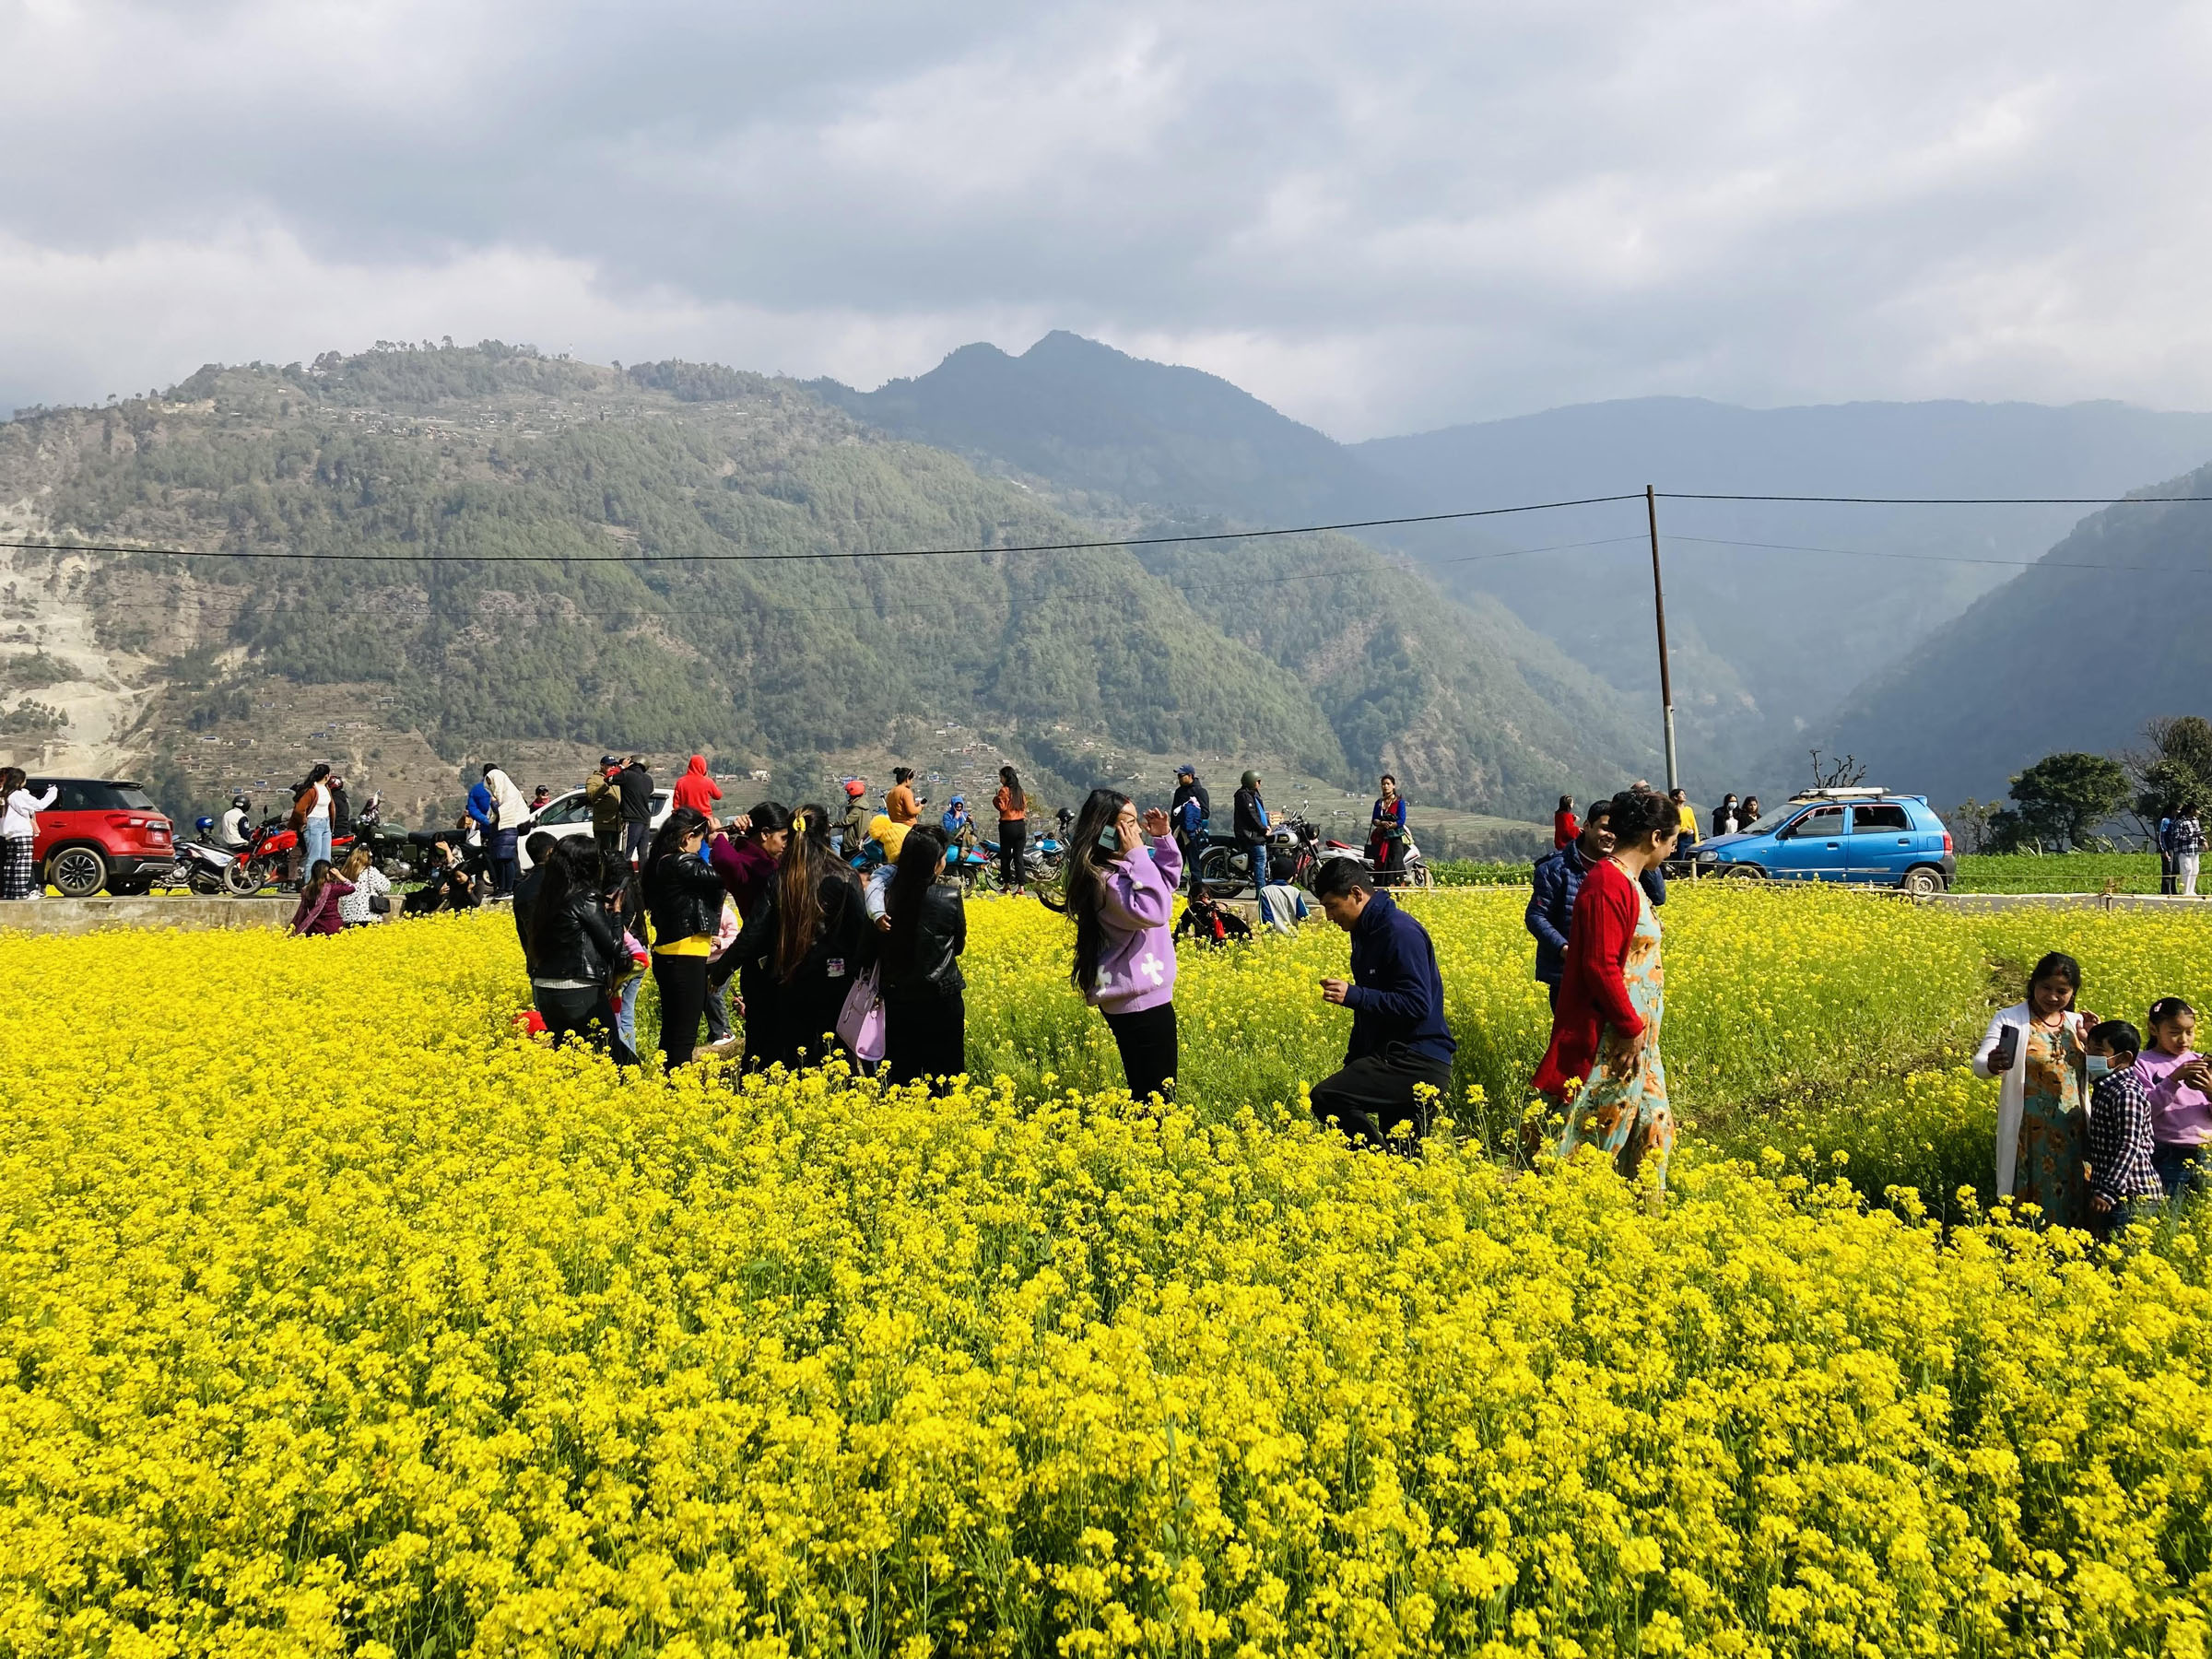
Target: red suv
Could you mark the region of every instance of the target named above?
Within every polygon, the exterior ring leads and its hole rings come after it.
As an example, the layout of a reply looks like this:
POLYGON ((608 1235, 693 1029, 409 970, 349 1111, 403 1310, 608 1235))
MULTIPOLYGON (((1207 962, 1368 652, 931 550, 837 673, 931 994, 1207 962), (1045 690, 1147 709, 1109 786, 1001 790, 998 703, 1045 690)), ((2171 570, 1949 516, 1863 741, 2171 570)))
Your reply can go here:
POLYGON ((175 858, 171 823, 137 783, 126 781, 33 777, 28 786, 33 796, 42 796, 50 787, 56 791, 55 802, 38 815, 34 857, 46 880, 66 898, 88 898, 105 888, 115 895, 140 895, 173 872, 175 858))

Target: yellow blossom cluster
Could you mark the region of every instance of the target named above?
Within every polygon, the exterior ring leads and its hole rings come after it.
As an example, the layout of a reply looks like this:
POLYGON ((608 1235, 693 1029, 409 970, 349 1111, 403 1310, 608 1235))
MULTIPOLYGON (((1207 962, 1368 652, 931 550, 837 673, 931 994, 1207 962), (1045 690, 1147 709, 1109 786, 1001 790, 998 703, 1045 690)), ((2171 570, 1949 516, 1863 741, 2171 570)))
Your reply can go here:
POLYGON ((1722 1148, 1784 1109, 1821 1131, 1868 1103, 1988 1123, 1987 1084, 1953 1087, 1958 1053, 2024 954, 2073 947, 2101 1013, 2203 972, 2202 937, 2158 918, 1963 918, 1861 900, 1683 892, 1668 909, 1668 1066, 1723 1139, 1682 1159, 1658 1217, 1600 1165, 1516 1171, 1471 1127, 1519 1087, 1544 1024, 1511 894, 1429 899, 1472 1099, 1418 1159, 1357 1151, 1306 1122, 1297 1093, 1341 1053, 1345 1018, 1312 994, 1345 947, 1332 932, 1182 959, 1182 1105, 1147 1113, 1114 1088, 1111 1044, 1065 984, 1065 923, 1011 900, 971 907, 971 1084, 935 1099, 828 1070, 742 1079, 717 1066, 638 1075, 513 1034, 523 980, 504 916, 442 919, 307 941, 229 933, 1 940, 0 1208, 0 1654, 2127 1654, 2204 1659, 2212 1613, 2212 1307, 2200 1214, 2124 1253, 1978 1216, 1945 1227, 1909 1192, 1887 1206, 1783 1149, 1740 1159, 1722 1148))

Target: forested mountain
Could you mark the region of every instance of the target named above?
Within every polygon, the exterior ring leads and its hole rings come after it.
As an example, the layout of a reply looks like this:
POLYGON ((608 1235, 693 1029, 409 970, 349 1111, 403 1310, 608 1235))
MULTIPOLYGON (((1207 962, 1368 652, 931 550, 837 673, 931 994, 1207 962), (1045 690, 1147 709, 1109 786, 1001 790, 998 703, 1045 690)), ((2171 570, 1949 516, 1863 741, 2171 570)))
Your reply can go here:
MULTIPOLYGON (((2212 457, 2212 415, 2156 413, 2111 405, 1866 404, 1759 410, 1669 397, 1593 405, 1344 447, 1215 378, 1055 333, 1016 358, 986 346, 964 347, 930 373, 867 394, 825 386, 841 405, 882 429, 949 447, 1048 489, 1081 510, 1162 527, 1217 522, 1279 524, 1510 505, 1641 490, 1879 496, 2111 496, 2212 457)), ((1661 508, 1674 672, 1685 776, 1698 794, 1800 782, 1800 742, 1825 726, 1845 695, 2051 546, 2081 512, 2066 506, 1900 506, 1667 501, 1661 508)), ((1625 697, 1630 732, 1640 741, 1656 730, 1656 658, 1643 505, 1638 500, 1449 525, 1367 531, 1365 540, 1413 555, 1448 592, 1493 621, 1478 653, 1532 684, 1544 676, 1514 619, 1625 697)), ((1610 722, 1621 702, 1594 697, 1575 718, 1610 722)))
MULTIPOLYGON (((2084 511, 2073 506, 1911 506, 1666 500, 1660 512, 1686 773, 1710 789, 1771 786, 1776 755, 1793 783, 1806 757, 1797 737, 1824 724, 1843 698, 2024 564, 2038 559, 2084 511)), ((1355 453, 1425 495, 1477 504, 1567 499, 1655 486, 1663 491, 1912 497, 2115 496, 2212 457, 2212 415, 2156 413, 2116 405, 1861 404, 1754 411, 1690 399, 1648 399, 1577 407, 1355 446, 1355 453)), ((1531 548, 1623 537, 1618 543, 1510 559, 1477 559, 1442 573, 1454 587, 1493 593, 1641 701, 1657 698, 1644 506, 1635 501, 1488 523, 1483 534, 1531 548)), ((1445 532, 1428 533, 1423 550, 1444 554, 1492 550, 1445 532)))
POLYGON ((1016 359, 989 343, 962 347, 928 373, 863 394, 831 381, 812 382, 823 394, 882 431, 959 452, 982 464, 1049 483, 1073 505, 1178 520, 1224 516, 1248 523, 1312 524, 1367 516, 1380 502, 1403 493, 1397 480, 1371 470, 1335 440, 1289 419, 1224 379, 1194 369, 1142 360, 1065 331, 1054 331, 1016 359))
MULTIPOLYGON (((710 366, 662 363, 618 371, 487 344, 477 348, 390 349, 287 367, 208 368, 159 399, 39 414, 0 427, 0 499, 11 534, 200 549, 196 558, 17 554, 8 615, 75 604, 99 637, 135 724, 122 739, 206 795, 242 769, 296 776, 298 757, 265 752, 348 731, 357 752, 396 756, 411 742, 444 764, 535 743, 713 752, 722 763, 818 774, 822 758, 884 746, 903 721, 990 724, 1010 753, 1067 763, 1095 738, 1153 756, 1203 747, 1350 783, 1387 758, 1427 801, 1530 817, 1561 788, 1584 789, 1649 764, 1605 706, 1562 661, 1541 684, 1426 662, 1434 597, 1370 548, 1343 539, 1258 556, 1163 560, 1157 574, 1125 550, 858 559, 839 554, 1081 540, 1096 531, 944 451, 874 435, 800 385, 710 366), (1267 598, 1255 616, 1220 601, 1224 584, 1267 598)), ((42 648, 28 625, 16 641, 24 662, 42 648)))
MULTIPOLYGON (((2140 746, 2147 718, 2205 712, 2212 695, 2212 505, 2178 502, 2170 506, 2113 506, 2086 518, 2040 562, 1933 633, 1900 664, 1853 695, 1820 735, 1829 745, 1871 762, 1871 776, 1900 788, 1940 777, 1947 799, 2003 796, 2008 777, 2048 753, 2077 750, 2101 754, 2140 746)), ((2212 496, 2212 465, 2139 492, 2143 497, 2212 496)))

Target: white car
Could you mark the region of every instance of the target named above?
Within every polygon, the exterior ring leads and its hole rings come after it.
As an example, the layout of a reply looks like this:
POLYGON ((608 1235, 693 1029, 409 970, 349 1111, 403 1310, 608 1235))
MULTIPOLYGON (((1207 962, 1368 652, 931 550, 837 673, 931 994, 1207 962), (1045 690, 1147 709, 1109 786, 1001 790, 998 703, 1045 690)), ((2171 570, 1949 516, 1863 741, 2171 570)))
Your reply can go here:
MULTIPOLYGON (((541 830, 561 840, 579 837, 589 839, 593 833, 592 806, 581 787, 556 796, 524 829, 518 840, 518 869, 526 870, 533 866, 526 844, 531 835, 541 830)), ((657 788, 653 792, 651 825, 657 830, 670 813, 672 797, 670 790, 657 788)))

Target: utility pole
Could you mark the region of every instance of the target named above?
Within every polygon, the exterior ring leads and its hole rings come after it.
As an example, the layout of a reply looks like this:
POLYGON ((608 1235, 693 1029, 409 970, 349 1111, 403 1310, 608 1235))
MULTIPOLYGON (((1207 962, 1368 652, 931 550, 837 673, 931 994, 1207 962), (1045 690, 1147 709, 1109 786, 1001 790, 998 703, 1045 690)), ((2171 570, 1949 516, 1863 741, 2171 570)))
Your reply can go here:
POLYGON ((1675 729, 1675 707, 1671 688, 1671 677, 1661 569, 1659 534, 1657 528, 1654 488, 1647 483, 1646 493, 1652 561, 1660 677, 1664 718, 1665 759, 1667 787, 1670 793, 1679 785, 1675 729))

